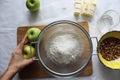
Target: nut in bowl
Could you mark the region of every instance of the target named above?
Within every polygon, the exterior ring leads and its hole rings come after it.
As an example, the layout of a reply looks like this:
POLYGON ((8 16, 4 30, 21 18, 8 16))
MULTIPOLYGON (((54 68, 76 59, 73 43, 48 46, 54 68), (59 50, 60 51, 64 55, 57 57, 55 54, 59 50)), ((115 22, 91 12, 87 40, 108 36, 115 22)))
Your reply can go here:
POLYGON ((119 37, 120 33, 119 31, 112 31, 105 34, 105 35, 101 37, 100 41, 98 43, 98 49, 97 47, 98 52, 98 56, 100 60, 105 66, 110 68, 113 69, 120 69, 120 35, 119 37))

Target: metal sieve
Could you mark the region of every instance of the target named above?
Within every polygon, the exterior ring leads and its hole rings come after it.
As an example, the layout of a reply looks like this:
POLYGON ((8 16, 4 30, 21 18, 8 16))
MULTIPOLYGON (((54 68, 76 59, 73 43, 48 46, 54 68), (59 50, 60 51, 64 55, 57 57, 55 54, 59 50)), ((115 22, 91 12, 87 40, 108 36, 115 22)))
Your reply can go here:
MULTIPOLYGON (((74 22, 66 20, 60 20, 62 21, 57 21, 50 24, 45 27, 42 31, 38 38, 36 47, 37 51, 38 62, 40 63, 40 67, 41 65, 47 72, 56 77, 69 77, 73 76, 83 70, 89 62, 92 55, 92 52, 93 48, 91 39, 87 31, 80 25, 74 22), (77 36, 78 40, 78 41, 83 42, 81 43, 85 46, 81 46, 82 50, 78 55, 80 57, 74 57, 77 58, 75 61, 71 62, 68 64, 61 63, 57 63, 56 61, 50 59, 50 57, 48 57, 48 52, 49 50, 46 50, 46 48, 47 46, 47 49, 50 49, 49 45, 47 45, 50 40, 51 36, 55 35, 56 34, 58 33, 56 32, 65 33, 73 33, 77 36)), ((62 61, 63 57, 64 56, 60 56, 58 57, 58 55, 56 59, 58 59, 62 61)), ((72 54, 74 50, 75 52, 75 48, 72 52, 72 54)), ((72 56, 67 57, 69 58, 72 56)), ((80 45, 79 42, 78 45, 80 45)), ((64 44, 64 41, 63 42, 64 44)))

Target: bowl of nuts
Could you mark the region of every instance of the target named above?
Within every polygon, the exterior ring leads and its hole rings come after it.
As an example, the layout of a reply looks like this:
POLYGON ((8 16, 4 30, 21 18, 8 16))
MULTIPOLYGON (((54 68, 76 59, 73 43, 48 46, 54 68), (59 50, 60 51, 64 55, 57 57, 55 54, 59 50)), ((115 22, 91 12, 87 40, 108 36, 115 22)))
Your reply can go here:
POLYGON ((103 35, 100 40, 99 40, 97 49, 98 55, 99 58, 102 63, 107 67, 113 69, 120 69, 120 31, 112 31, 110 32, 109 32, 103 35))

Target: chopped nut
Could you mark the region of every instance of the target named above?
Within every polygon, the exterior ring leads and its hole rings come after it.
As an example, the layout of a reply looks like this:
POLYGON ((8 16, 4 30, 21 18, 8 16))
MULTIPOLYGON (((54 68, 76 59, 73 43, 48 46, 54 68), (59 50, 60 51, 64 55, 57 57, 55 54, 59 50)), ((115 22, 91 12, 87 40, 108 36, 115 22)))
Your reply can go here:
POLYGON ((100 49, 99 47, 100 50, 99 51, 104 59, 108 60, 109 61, 114 60, 120 57, 120 39, 114 37, 110 37, 105 39, 100 43, 100 49))

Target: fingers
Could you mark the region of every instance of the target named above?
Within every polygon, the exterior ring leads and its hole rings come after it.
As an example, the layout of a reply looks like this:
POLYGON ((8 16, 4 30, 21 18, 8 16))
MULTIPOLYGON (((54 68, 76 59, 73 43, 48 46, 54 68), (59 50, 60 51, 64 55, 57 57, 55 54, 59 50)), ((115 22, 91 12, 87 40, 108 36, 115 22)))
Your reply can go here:
POLYGON ((27 65, 33 62, 33 59, 31 58, 29 59, 25 59, 25 64, 27 65))
POLYGON ((22 38, 21 44, 24 44, 27 38, 27 37, 26 33, 23 39, 22 38))
POLYGON ((18 45, 21 50, 26 42, 27 44, 27 35, 25 34, 24 38, 22 40, 19 44, 20 45, 18 45))
POLYGON ((27 38, 24 43, 25 45, 28 41, 28 40, 27 38))

